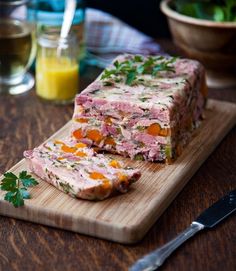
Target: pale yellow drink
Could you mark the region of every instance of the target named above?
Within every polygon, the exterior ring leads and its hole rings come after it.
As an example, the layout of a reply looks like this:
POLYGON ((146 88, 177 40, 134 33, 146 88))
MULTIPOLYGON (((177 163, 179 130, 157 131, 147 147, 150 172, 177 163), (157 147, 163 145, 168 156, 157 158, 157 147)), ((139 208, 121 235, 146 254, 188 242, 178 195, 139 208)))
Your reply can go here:
POLYGON ((63 57, 57 58, 56 56, 48 57, 41 57, 43 56, 37 58, 36 67, 36 91, 38 96, 44 99, 53 101, 58 102, 63 102, 72 101, 78 91, 79 85, 79 69, 78 64, 74 61, 72 62, 69 58, 63 57))

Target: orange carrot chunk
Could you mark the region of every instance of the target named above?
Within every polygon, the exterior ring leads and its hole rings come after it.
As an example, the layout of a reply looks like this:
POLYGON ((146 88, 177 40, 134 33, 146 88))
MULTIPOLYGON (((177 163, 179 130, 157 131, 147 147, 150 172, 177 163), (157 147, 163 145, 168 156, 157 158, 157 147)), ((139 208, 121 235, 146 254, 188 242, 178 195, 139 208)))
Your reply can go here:
POLYGON ((154 123, 150 125, 147 129, 147 133, 153 136, 158 136, 160 132, 161 128, 159 124, 158 123, 154 123))
POLYGON ((74 153, 76 150, 76 148, 67 146, 68 145, 62 145, 61 148, 61 150, 67 153, 74 153))
POLYGON ((104 180, 100 186, 99 188, 101 196, 102 195, 107 195, 107 193, 110 193, 112 188, 111 184, 109 180, 104 180))
POLYGON ((159 133, 160 136, 164 136, 165 137, 170 136, 171 132, 170 128, 162 128, 159 133))
POLYGON ((76 156, 83 157, 87 156, 87 154, 83 152, 79 151, 78 150, 75 154, 76 156))
POLYGON ((102 173, 96 172, 92 172, 93 173, 90 173, 89 177, 92 179, 96 179, 94 180, 101 179, 106 179, 104 175, 102 173))
POLYGON ((104 142, 105 145, 112 145, 112 146, 116 145, 116 144, 113 138, 111 137, 107 137, 104 142))
POLYGON ((64 160, 66 158, 62 157, 58 157, 57 160, 64 160))
POLYGON ((60 145, 58 144, 64 145, 65 143, 59 140, 55 140, 54 143, 55 144, 60 145))
POLYGON ((109 180, 104 180, 103 182, 102 189, 106 190, 105 191, 111 188, 111 184, 109 180))
POLYGON ((120 181, 123 182, 127 181, 128 179, 129 178, 125 175, 119 172, 118 174, 117 174, 120 181))
POLYGON ((98 130, 94 129, 90 130, 88 130, 87 133, 87 138, 88 138, 96 142, 100 142, 102 139, 103 138, 101 134, 98 130))
POLYGON ((89 121, 89 119, 83 118, 80 118, 76 119, 77 122, 82 123, 88 123, 89 121))
POLYGON ((111 117, 106 117, 105 122, 107 124, 112 124, 112 120, 111 117))
POLYGON ((109 164, 111 167, 116 168, 121 168, 121 167, 120 163, 116 160, 112 160, 109 164))
POLYGON ((79 130, 75 130, 73 133, 73 135, 76 139, 80 139, 83 138, 82 131, 81 129, 77 129, 79 130))
POLYGON ((78 148, 84 148, 88 146, 84 143, 80 142, 76 144, 75 147, 78 148))

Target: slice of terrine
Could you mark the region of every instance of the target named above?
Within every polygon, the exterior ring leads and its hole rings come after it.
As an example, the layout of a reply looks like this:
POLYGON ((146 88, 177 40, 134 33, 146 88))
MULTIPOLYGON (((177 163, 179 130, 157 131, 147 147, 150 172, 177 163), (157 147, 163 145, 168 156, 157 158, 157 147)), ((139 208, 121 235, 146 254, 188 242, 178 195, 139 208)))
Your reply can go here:
POLYGON ((165 161, 169 162, 176 158, 182 152, 183 148, 189 140, 193 129, 198 126, 206 101, 206 87, 204 69, 200 63, 196 61, 185 59, 179 59, 163 57, 148 57, 128 55, 123 55, 118 57, 110 67, 104 71, 98 79, 91 84, 80 94, 75 98, 75 108, 73 118, 73 128, 71 133, 72 137, 78 141, 97 146, 101 149, 131 157, 137 159, 153 161, 165 161))
POLYGON ((85 143, 78 143, 70 139, 65 140, 59 140, 51 141, 42 145, 35 149, 24 152, 30 171, 59 189, 74 197, 91 200, 102 200, 117 192, 125 193, 133 182, 137 181, 141 175, 139 170, 130 168, 125 168, 122 163, 116 160, 95 152, 92 148, 88 148, 85 143))

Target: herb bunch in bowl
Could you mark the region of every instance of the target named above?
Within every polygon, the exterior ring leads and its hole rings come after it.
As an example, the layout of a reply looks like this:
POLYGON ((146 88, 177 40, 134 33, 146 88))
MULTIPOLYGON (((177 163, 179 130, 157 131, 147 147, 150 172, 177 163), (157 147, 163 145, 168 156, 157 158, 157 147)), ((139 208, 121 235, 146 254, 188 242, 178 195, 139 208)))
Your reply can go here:
POLYGON ((185 0, 177 0, 175 1, 174 2, 174 9, 178 12, 184 15, 200 19, 210 20, 220 22, 236 22, 236 0, 204 0, 200 1, 194 0, 189 1, 185 0))

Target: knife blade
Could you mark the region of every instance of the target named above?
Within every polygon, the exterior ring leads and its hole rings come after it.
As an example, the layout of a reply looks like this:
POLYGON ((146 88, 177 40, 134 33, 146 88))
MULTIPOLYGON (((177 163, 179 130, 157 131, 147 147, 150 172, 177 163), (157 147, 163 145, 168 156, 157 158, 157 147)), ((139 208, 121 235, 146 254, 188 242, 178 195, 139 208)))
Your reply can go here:
POLYGON ((204 225, 205 228, 212 228, 233 212, 235 211, 236 207, 236 189, 235 189, 225 196, 216 202, 211 206, 200 214, 196 219, 195 221, 204 225))
POLYGON ((211 206, 200 214, 191 224, 188 228, 178 235, 177 237, 161 247, 148 254, 134 263, 134 265, 128 271, 153 271, 160 267, 169 255, 182 244, 191 237, 201 230, 205 228, 211 228, 215 226, 231 214, 236 210, 236 189, 230 192, 225 196, 216 202, 211 206))

